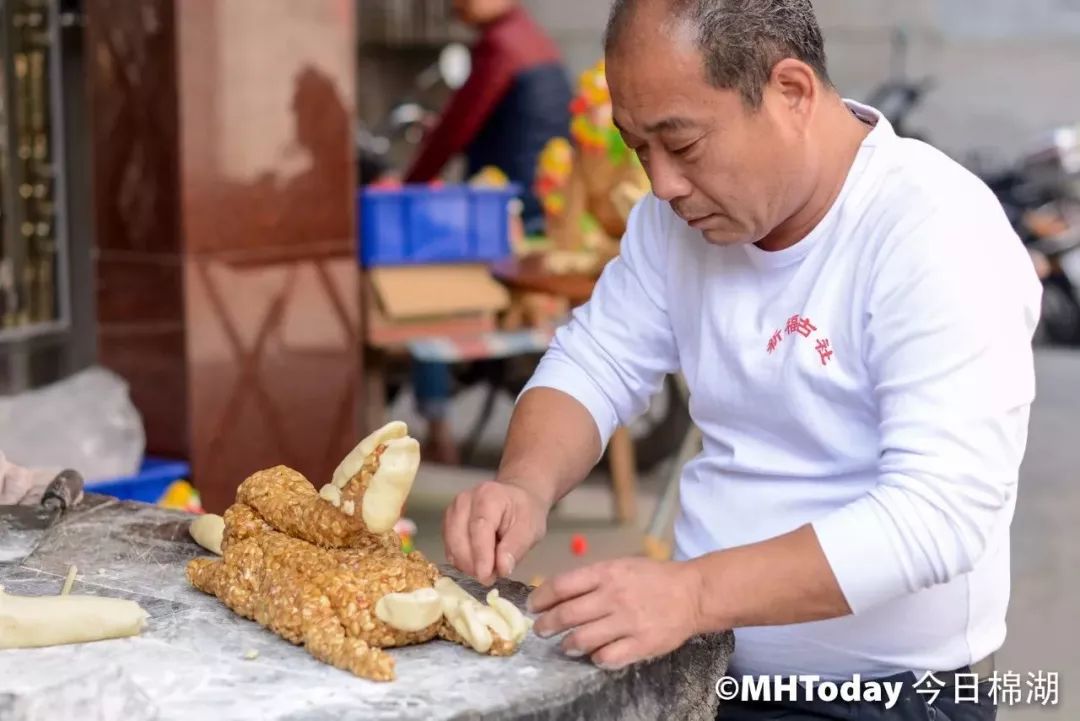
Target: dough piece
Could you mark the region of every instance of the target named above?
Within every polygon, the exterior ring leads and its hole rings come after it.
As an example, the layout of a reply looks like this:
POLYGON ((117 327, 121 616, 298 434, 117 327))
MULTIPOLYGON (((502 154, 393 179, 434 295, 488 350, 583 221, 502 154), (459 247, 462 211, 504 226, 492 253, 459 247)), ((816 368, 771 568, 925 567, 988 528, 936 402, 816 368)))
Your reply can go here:
POLYGON ((75 565, 71 565, 69 569, 63 586, 60 595, 63 596, 69 595, 77 574, 77 568, 75 565))
MULTIPOLYGON (((385 533, 391 531, 401 516, 402 509, 412 487, 420 462, 420 446, 415 439, 406 437, 389 441, 383 445, 377 468, 368 481, 362 495, 343 500, 343 506, 351 501, 360 505, 363 523, 371 533, 385 533)), ((345 495, 353 489, 351 485, 345 495)))
POLYGON ((461 601, 446 617, 451 627, 466 641, 468 645, 481 654, 487 653, 492 646, 494 640, 492 632, 481 617, 479 611, 483 608, 477 601, 461 601))
POLYGON ((332 484, 326 484, 319 492, 319 496, 337 508, 341 508, 341 490, 332 484))
POLYGON ((202 547, 218 555, 222 555, 222 542, 225 526, 223 517, 212 514, 204 514, 193 520, 190 525, 189 532, 193 539, 202 547))
POLYGON ((516 652, 518 645, 511 640, 500 636, 487 622, 492 622, 505 629, 504 623, 492 620, 499 617, 495 611, 475 600, 460 602, 455 608, 445 615, 443 624, 439 630, 439 637, 466 646, 480 653, 495 656, 510 656, 516 652))
POLYGON ((434 587, 441 599, 444 614, 449 615, 461 602, 476 601, 471 595, 449 577, 441 576, 435 582, 434 587))
POLYGON ((509 627, 511 635, 508 639, 519 645, 525 638, 534 623, 528 618, 511 602, 501 597, 496 589, 491 589, 486 598, 487 604, 502 618, 509 627))
POLYGON ((384 649, 422 643, 440 637, 491 655, 513 655, 524 636, 524 618, 494 593, 486 606, 445 577, 420 552, 404 553, 400 537, 392 530, 411 487, 419 462, 419 446, 401 423, 389 425, 360 444, 321 492, 297 472, 281 465, 252 475, 237 489, 237 502, 223 514, 222 559, 196 558, 187 565, 187 578, 193 586, 218 598, 237 614, 261 624, 289 642, 303 646, 314 658, 364 678, 385 682, 394 678, 394 660, 384 649))
POLYGON ((375 609, 376 617, 389 626, 398 630, 409 632, 417 632, 428 628, 439 622, 443 616, 440 595, 432 588, 423 588, 409 593, 392 593, 384 595, 377 603, 375 609))
POLYGON ((480 653, 489 653, 493 655, 512 655, 524 639, 532 623, 512 603, 499 597, 498 591, 493 589, 488 593, 486 607, 450 578, 443 576, 436 581, 434 587, 440 598, 445 621, 439 635, 444 638, 470 647, 480 653))
POLYGON ((0 649, 29 648, 89 642, 137 635, 145 626, 148 615, 137 603, 127 600, 92 596, 72 595, 37 597, 25 597, 6 594, 0 586, 0 649))
POLYGON ((402 508, 411 489, 420 463, 420 444, 409 436, 406 423, 392 422, 362 440, 337 467, 330 482, 320 490, 319 496, 352 518, 359 507, 364 526, 371 534, 388 533, 400 517, 402 508))
POLYGON ((405 423, 395 420, 376 431, 361 441, 341 462, 335 470, 330 484, 339 489, 343 489, 348 482, 361 472, 370 455, 376 451, 378 447, 392 440, 407 438, 409 429, 405 423))

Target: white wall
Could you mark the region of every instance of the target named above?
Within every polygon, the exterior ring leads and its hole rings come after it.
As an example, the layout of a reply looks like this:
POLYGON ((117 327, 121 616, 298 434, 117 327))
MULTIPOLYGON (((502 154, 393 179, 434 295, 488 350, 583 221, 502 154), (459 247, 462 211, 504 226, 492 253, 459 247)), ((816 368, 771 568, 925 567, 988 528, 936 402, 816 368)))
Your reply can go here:
MULTIPOLYGON (((1040 132, 1061 124, 1080 122, 1080 0, 818 0, 814 3, 824 30, 833 78, 847 96, 862 100, 889 75, 893 29, 904 28, 910 37, 909 72, 915 77, 933 76, 937 86, 911 123, 942 148, 962 158, 976 150, 990 159, 1008 160, 1040 132)), ((571 71, 577 73, 601 57, 601 36, 609 5, 605 0, 524 0, 525 4, 559 42, 571 71)))

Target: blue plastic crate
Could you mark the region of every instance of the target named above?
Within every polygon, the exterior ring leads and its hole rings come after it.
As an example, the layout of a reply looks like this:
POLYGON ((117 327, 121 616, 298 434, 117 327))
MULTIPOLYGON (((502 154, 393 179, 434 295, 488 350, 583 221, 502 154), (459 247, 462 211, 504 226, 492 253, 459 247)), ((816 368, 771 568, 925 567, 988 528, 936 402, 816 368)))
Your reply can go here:
POLYGON ((184 461, 146 457, 137 475, 129 477, 87 484, 85 491, 115 497, 121 500, 137 501, 154 504, 158 502, 172 483, 189 477, 190 465, 184 461))
POLYGON ((509 204, 521 190, 512 185, 504 189, 474 188, 467 186, 435 187, 412 185, 393 189, 363 188, 358 194, 361 236, 358 244, 361 264, 365 267, 449 263, 493 262, 511 255, 510 241, 509 204))

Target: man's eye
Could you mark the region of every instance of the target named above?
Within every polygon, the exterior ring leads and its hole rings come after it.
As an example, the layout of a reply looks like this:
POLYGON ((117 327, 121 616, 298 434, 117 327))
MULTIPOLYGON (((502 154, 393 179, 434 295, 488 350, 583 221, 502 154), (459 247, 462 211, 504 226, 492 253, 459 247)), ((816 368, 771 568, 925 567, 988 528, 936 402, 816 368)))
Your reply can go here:
POLYGON ((690 143, 672 151, 672 154, 679 156, 684 156, 688 154, 693 148, 697 146, 698 140, 690 143))

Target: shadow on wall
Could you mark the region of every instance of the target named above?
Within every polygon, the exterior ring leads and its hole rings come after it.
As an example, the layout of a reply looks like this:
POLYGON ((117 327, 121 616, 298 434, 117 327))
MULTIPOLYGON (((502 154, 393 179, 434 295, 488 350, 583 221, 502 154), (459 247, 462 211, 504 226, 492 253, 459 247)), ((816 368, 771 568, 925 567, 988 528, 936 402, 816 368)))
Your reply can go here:
POLYGON ((227 238, 229 242, 209 244, 216 247, 276 247, 328 243, 338 245, 350 239, 352 227, 350 214, 340 212, 343 202, 352 204, 351 196, 341 197, 354 187, 350 114, 333 79, 312 65, 306 65, 295 76, 290 108, 294 118, 294 137, 285 150, 288 160, 248 182, 221 181, 204 186, 206 207, 229 208, 229 213, 218 213, 215 233, 227 238), (282 166, 298 168, 295 172, 282 166))

